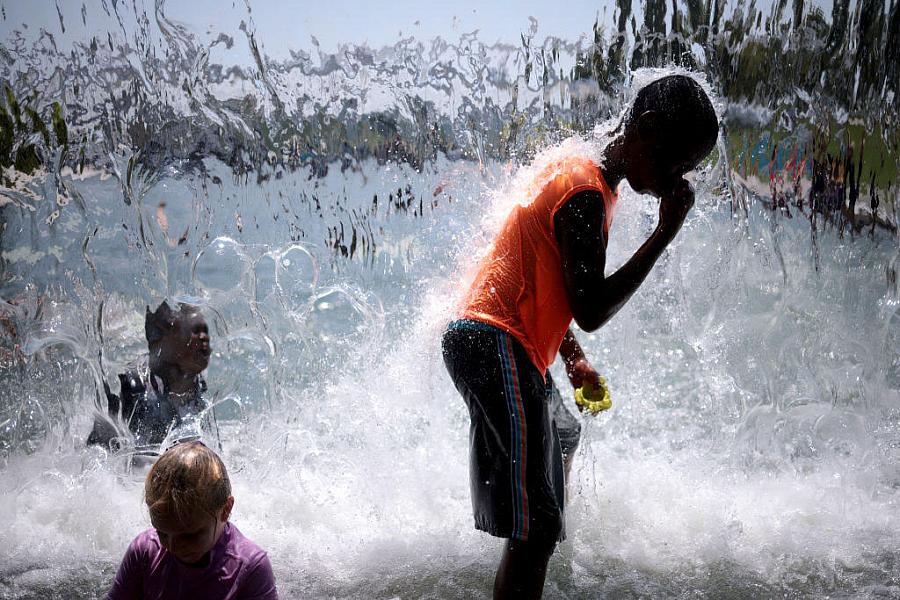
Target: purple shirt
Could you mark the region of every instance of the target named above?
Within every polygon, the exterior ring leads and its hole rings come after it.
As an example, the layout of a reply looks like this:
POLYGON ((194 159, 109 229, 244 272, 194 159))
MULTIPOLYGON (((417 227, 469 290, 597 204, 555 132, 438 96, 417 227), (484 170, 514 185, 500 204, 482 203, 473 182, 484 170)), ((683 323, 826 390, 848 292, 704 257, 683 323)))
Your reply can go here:
POLYGON ((211 551, 209 564, 205 567, 191 567, 180 562, 162 546, 155 530, 150 528, 139 535, 130 543, 106 600, 163 600, 185 598, 196 600, 278 600, 273 572, 267 554, 229 522, 225 526, 223 533, 211 551))

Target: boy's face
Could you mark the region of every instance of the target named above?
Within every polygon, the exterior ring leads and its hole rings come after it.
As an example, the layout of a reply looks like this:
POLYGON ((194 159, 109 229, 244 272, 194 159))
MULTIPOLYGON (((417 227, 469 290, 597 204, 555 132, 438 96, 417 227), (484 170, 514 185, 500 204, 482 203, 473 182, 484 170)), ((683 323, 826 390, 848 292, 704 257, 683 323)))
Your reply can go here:
POLYGON ((163 547, 180 561, 187 564, 193 564, 201 561, 208 552, 214 547, 222 533, 233 506, 234 498, 230 496, 225 505, 214 516, 201 511, 184 520, 169 516, 151 516, 151 524, 155 529, 163 547))
POLYGON ((694 139, 686 139, 676 147, 670 140, 665 143, 655 138, 652 132, 642 135, 638 126, 628 141, 627 154, 629 158, 626 173, 629 184, 636 192, 662 198, 671 194, 683 178, 685 174, 695 169, 711 150, 715 140, 706 141, 694 139))
POLYGON ((198 374, 208 367, 211 351, 209 333, 207 324, 201 313, 197 312, 180 313, 176 319, 172 328, 160 341, 160 354, 168 362, 178 364, 185 372, 198 374))

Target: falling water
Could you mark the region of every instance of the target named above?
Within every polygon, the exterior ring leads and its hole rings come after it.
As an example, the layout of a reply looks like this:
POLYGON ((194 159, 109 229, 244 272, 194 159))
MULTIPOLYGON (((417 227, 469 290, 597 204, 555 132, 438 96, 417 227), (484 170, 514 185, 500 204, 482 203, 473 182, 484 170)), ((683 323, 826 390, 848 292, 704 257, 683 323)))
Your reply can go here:
MULTIPOLYGON (((84 443, 94 415, 105 410, 102 386, 144 355, 143 310, 167 298, 199 304, 210 323, 214 353, 206 377, 236 495, 234 522, 269 552, 284 598, 473 598, 490 590, 499 542, 472 530, 469 502, 466 411, 443 369, 438 340, 466 274, 510 205, 524 199, 529 175, 554 156, 573 151, 595 153, 634 88, 660 68, 695 70, 715 93, 724 126, 717 149, 696 175, 697 203, 681 232, 633 299, 602 331, 579 335, 590 359, 611 382, 614 410, 585 421, 570 485, 569 536, 551 562, 546 597, 900 596, 900 326, 898 209, 900 4, 875 0, 833 3, 658 1, 573 6, 568 21, 539 6, 500 16, 475 3, 455 14, 411 4, 392 12, 359 5, 320 16, 256 1, 222 6, 95 0, 82 3, 0 4, 0 367, 0 598, 101 598, 130 539, 149 524, 141 498, 141 474, 124 457, 84 443)), ((655 226, 657 206, 624 187, 610 241, 610 269, 625 262, 655 226)))

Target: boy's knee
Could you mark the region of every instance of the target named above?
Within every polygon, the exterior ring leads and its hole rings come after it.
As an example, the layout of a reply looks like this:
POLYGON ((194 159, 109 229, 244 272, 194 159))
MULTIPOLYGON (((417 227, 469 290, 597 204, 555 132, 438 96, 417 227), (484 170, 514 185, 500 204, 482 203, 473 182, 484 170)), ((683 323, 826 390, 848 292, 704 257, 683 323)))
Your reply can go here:
POLYGON ((557 544, 556 538, 545 537, 532 537, 527 540, 519 540, 511 539, 507 540, 507 549, 511 554, 534 559, 549 558, 553 553, 557 544))

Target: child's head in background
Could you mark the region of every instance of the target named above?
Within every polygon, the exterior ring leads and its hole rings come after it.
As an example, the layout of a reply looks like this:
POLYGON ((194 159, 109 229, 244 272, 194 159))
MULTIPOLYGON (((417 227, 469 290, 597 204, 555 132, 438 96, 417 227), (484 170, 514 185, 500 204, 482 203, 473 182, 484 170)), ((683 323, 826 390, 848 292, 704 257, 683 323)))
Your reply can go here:
POLYGON ((209 331, 206 321, 199 307, 188 304, 180 303, 173 308, 164 300, 153 312, 147 307, 145 318, 145 333, 150 353, 151 363, 176 365, 180 371, 192 376, 200 373, 208 367, 211 354, 209 331))

